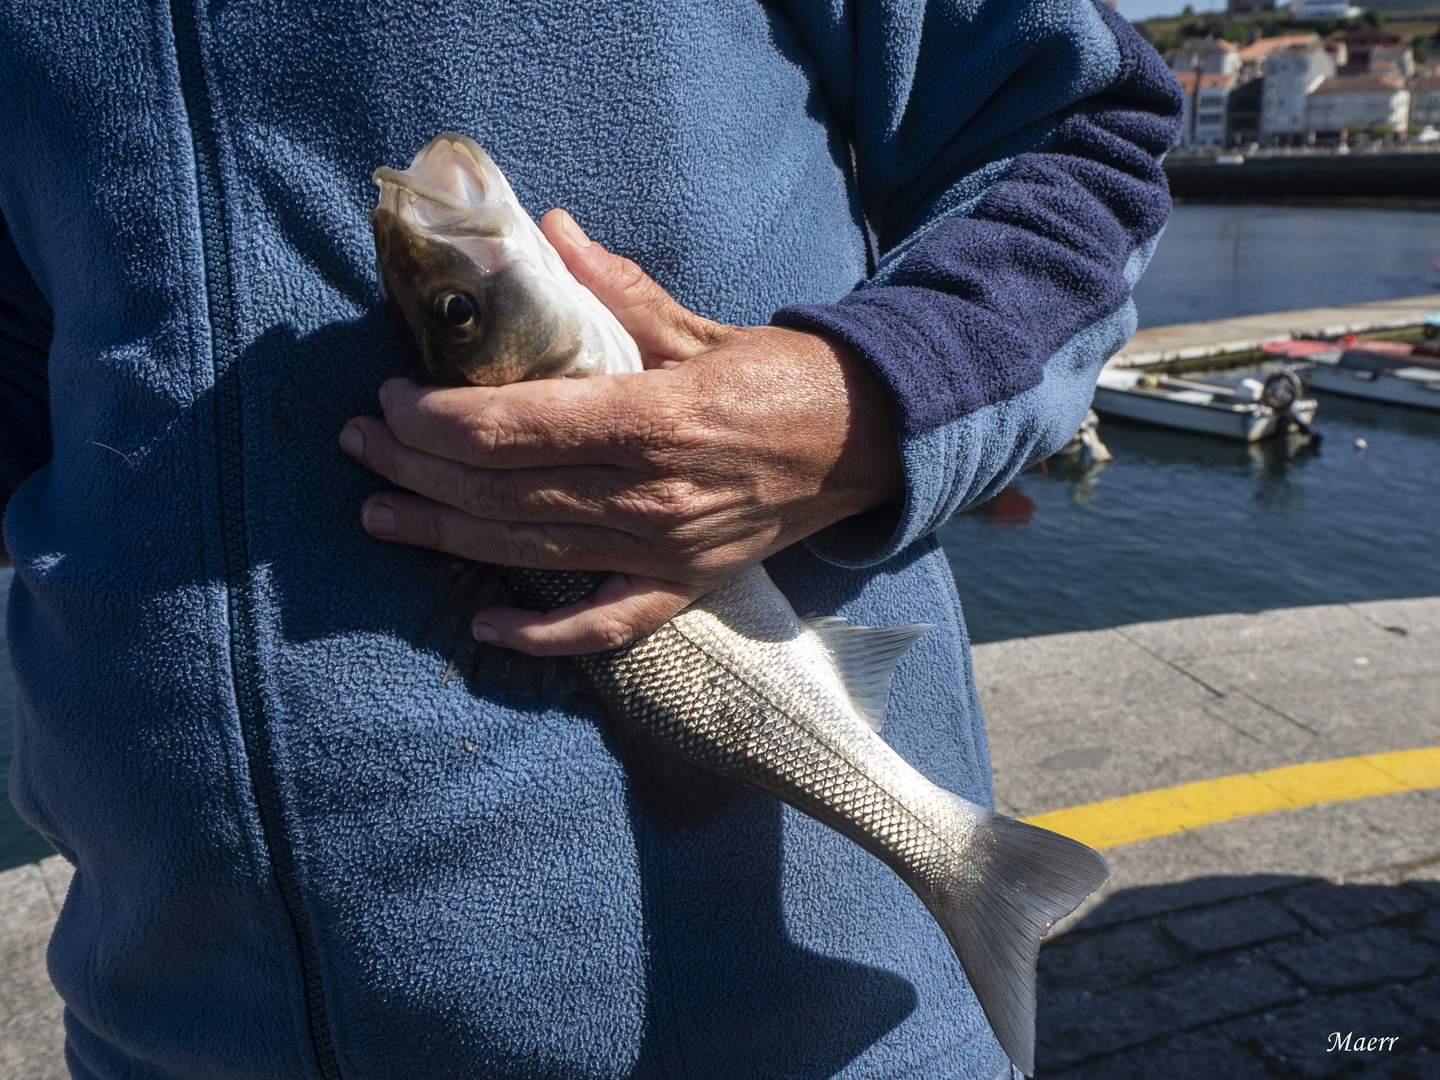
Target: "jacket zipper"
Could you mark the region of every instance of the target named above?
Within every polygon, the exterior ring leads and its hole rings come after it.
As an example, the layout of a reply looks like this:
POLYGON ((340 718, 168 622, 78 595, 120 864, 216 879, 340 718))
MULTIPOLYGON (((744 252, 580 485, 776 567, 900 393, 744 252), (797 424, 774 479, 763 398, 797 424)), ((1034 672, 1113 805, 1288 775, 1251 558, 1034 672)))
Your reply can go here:
POLYGON ((203 0, 171 0, 171 16, 181 88, 192 138, 213 367, 220 518, 229 625, 229 643, 236 701, 252 787, 277 886, 296 936, 311 1036, 322 1080, 341 1080, 325 1005, 314 935, 300 895, 271 754, 270 734, 259 691, 259 668, 256 654, 254 602, 250 578, 244 516, 243 461, 243 402, 240 386, 229 251, 224 218, 223 196, 211 101, 203 66, 195 8, 203 0))

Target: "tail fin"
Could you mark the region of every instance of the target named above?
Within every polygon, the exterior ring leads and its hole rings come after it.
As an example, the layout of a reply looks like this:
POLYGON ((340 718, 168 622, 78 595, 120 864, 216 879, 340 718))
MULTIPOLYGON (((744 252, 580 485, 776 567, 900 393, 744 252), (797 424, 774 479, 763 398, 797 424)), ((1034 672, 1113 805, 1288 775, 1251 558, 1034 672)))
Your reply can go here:
POLYGON ((973 807, 968 807, 969 827, 980 830, 968 847, 983 854, 984 864, 967 866, 933 893, 927 904, 954 949, 998 1041, 1012 1062, 1028 1076, 1034 1073, 1036 969, 1041 938, 1056 921, 1071 912, 1109 877, 1109 868, 1098 853, 1073 839, 988 811, 975 823, 973 807))

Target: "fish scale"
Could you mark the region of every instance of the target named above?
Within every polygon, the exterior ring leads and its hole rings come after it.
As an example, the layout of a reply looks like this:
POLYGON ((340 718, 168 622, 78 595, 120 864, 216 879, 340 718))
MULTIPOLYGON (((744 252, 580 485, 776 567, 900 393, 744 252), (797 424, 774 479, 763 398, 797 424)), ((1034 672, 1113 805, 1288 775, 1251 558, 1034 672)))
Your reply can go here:
MULTIPOLYGON (((575 666, 605 704, 632 787, 651 824, 697 820, 732 797, 737 785, 759 787, 849 838, 890 866, 915 893, 945 933, 1003 1050, 1027 1074, 1033 1070, 1036 963, 1041 935, 1109 876, 1102 858, 1078 842, 1005 817, 935 786, 878 736, 894 666, 927 627, 864 628, 833 618, 802 620, 758 565, 697 601, 648 636, 619 649, 574 658, 575 666)), ((382 193, 372 219, 387 302, 416 376, 451 385, 494 385, 518 379, 639 371, 641 359, 632 339, 597 299, 574 280, 487 154, 466 136, 449 134, 433 139, 404 173, 383 167, 374 174, 382 193)), ((503 568, 501 573, 524 607, 548 612, 590 597, 606 575, 600 573, 503 568)))

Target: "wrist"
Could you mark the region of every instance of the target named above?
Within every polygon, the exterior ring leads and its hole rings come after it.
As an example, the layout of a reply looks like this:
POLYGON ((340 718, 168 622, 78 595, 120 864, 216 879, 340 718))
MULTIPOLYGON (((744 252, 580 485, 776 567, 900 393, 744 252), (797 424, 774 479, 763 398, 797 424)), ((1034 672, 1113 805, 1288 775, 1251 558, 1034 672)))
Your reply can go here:
POLYGON ((905 476, 896 428, 894 402, 889 390, 877 372, 863 356, 847 344, 825 334, 796 331, 817 340, 833 357, 845 401, 845 436, 832 479, 837 491, 845 494, 840 506, 846 511, 837 520, 904 500, 905 476))

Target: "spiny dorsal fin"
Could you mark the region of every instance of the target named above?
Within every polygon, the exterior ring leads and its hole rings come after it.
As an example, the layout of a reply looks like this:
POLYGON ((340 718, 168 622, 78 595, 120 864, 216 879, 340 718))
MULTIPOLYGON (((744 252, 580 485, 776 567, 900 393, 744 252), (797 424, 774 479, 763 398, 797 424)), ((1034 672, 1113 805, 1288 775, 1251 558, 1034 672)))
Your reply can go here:
POLYGON ((892 675, 901 657, 934 624, 917 624, 879 628, 847 623, 834 615, 804 620, 806 626, 818 635, 834 659, 837 670, 856 709, 874 731, 879 731, 883 723, 892 675))

